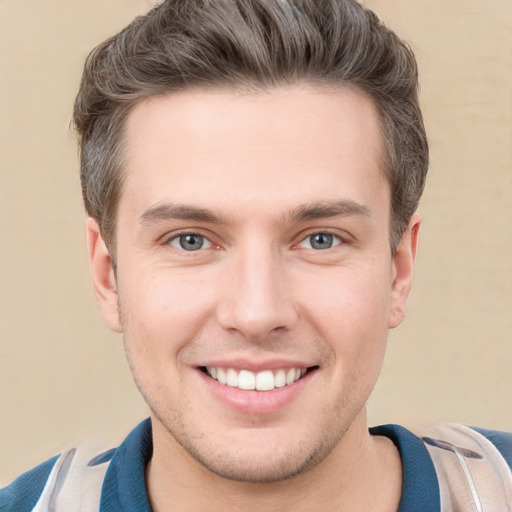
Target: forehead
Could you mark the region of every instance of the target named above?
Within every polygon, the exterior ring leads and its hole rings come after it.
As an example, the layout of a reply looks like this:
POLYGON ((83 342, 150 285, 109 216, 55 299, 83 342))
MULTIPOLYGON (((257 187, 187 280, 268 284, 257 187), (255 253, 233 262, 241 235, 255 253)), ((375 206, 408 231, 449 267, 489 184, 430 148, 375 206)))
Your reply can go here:
MULTIPOLYGON (((126 181, 120 204, 120 215, 123 203, 129 203, 132 208, 142 209, 162 201, 185 203, 192 201, 208 208, 231 207, 235 210, 240 206, 252 203, 268 206, 277 211, 276 204, 289 209, 302 202, 321 201, 339 195, 365 196, 387 187, 383 170, 383 145, 379 117, 371 100, 361 93, 350 89, 336 90, 320 90, 309 87, 290 86, 262 92, 244 92, 229 90, 203 91, 186 91, 149 99, 139 104, 129 115, 126 128, 126 181)), ((370 201, 368 197, 350 197, 360 201, 370 201)))

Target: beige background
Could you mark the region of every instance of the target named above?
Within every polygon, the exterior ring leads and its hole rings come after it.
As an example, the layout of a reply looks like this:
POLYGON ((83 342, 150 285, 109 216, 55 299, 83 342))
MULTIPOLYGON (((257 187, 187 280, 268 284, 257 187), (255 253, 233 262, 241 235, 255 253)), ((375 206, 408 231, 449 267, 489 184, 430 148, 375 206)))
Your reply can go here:
MULTIPOLYGON (((105 444, 118 443, 147 412, 125 364, 121 340, 102 325, 88 279, 84 241, 84 216, 81 204, 75 143, 67 128, 83 61, 93 45, 115 32, 150 4, 149 0, 0 0, 0 482, 7 483, 12 477, 69 446, 92 437, 105 444)), ((424 222, 415 282, 406 323, 392 334, 383 374, 369 406, 371 423, 444 419, 512 430, 512 0, 367 0, 370 5, 414 47, 420 62, 424 111, 432 148, 431 174, 421 210, 424 222)))

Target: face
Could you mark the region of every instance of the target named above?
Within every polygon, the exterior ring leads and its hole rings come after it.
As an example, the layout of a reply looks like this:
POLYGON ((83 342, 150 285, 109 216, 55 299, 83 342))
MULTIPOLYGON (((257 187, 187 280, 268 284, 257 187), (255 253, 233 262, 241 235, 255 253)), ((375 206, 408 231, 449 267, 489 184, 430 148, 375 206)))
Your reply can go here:
POLYGON ((378 118, 370 99, 351 90, 327 92, 299 86, 248 94, 232 91, 178 93, 145 101, 132 112, 127 123, 127 175, 118 210, 116 281, 112 275, 111 263, 93 220, 89 222, 89 251, 93 280, 105 319, 112 328, 122 332, 132 373, 152 412, 155 442, 176 450, 180 457, 201 462, 202 467, 228 478, 246 481, 276 481, 306 471, 334 454, 350 431, 366 429, 364 406, 381 366, 388 329, 401 322, 411 277, 418 221, 415 216, 394 256, 389 247, 390 191, 382 171, 383 147, 378 118))

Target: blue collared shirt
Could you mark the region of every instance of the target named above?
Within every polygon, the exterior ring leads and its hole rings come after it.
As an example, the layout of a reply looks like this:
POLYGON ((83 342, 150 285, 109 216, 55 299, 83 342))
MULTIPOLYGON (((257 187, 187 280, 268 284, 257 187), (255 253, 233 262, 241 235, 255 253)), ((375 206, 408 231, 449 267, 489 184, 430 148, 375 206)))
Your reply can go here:
MULTIPOLYGON (((152 441, 151 423, 148 418, 135 428, 118 448, 110 450, 92 460, 93 464, 109 464, 102 487, 100 507, 100 512, 151 512, 145 481, 145 468, 152 455, 153 446, 152 441)), ((370 429, 371 435, 383 435, 392 440, 399 450, 403 467, 402 495, 398 512, 440 512, 440 495, 438 482, 433 463, 423 442, 410 431, 398 425, 384 425, 370 429)), ((57 457, 55 457, 17 478, 11 484, 0 491, 0 511, 5 512, 30 512, 38 500, 57 457)), ((502 432, 479 429, 475 429, 487 437, 499 449, 512 469, 512 434, 502 432)))

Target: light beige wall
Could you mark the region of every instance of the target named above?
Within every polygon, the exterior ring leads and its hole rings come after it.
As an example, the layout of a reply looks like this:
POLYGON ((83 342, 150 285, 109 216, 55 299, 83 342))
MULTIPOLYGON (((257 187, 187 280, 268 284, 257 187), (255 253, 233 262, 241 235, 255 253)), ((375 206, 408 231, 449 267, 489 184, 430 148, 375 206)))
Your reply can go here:
MULTIPOLYGON (((93 45, 117 30, 149 5, 150 0, 0 0, 0 482, 5 483, 17 474, 69 446, 92 436, 107 444, 118 442, 147 412, 131 380, 124 358, 121 340, 102 325, 88 280, 75 144, 67 129, 84 58, 93 45)), ((406 323, 392 334, 384 371, 370 404, 370 422, 406 422, 419 419, 446 419, 512 430, 512 89, 512 0, 370 0, 366 3, 408 40, 417 53, 421 65, 423 105, 432 148, 431 174, 422 207, 424 222, 415 282, 406 323)))

